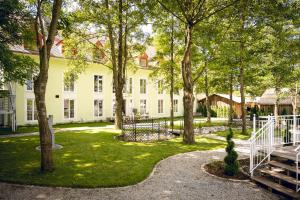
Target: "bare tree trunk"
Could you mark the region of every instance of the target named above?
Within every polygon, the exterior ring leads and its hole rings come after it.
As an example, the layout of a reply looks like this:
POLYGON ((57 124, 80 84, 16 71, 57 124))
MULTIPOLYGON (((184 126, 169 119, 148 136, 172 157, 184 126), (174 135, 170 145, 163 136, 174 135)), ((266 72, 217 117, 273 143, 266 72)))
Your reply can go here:
MULTIPOLYGON (((240 78, 240 86, 241 104, 242 123, 242 134, 247 134, 246 125, 246 117, 245 100, 245 95, 244 86, 245 88, 244 81, 244 76, 245 76, 244 72, 245 68, 244 59, 245 43, 243 37, 241 37, 240 42, 240 68, 239 66, 240 75, 239 80, 240 78)), ((246 8, 246 1, 242 1, 243 5, 241 13, 241 35, 242 35, 244 31, 245 15, 244 13, 246 8)))
POLYGON ((209 91, 208 76, 208 64, 206 59, 205 62, 205 88, 206 102, 207 118, 207 122, 210 123, 211 121, 211 106, 209 96, 209 91))
POLYGON ((230 95, 229 93, 230 98, 229 111, 228 121, 230 126, 232 125, 233 119, 233 113, 234 115, 233 110, 233 75, 231 72, 229 80, 229 89, 230 95))
POLYGON ((279 127, 279 102, 280 98, 279 97, 280 89, 276 87, 275 89, 276 99, 274 106, 274 110, 275 124, 276 127, 279 127))
POLYGON ((116 91, 115 95, 116 99, 116 110, 115 121, 115 125, 117 129, 121 129, 122 128, 123 116, 123 85, 124 87, 123 78, 123 21, 122 17, 123 11, 123 4, 122 0, 119 0, 118 19, 119 24, 118 41, 118 60, 117 65, 118 67, 116 71, 117 73, 115 77, 115 81, 116 91))
POLYGON ((35 29, 38 51, 39 49, 39 73, 34 82, 34 91, 37 110, 38 118, 40 140, 41 156, 41 172, 50 172, 54 170, 54 164, 52 154, 52 138, 49 127, 47 116, 46 101, 45 97, 48 78, 48 73, 50 56, 50 52, 53 45, 55 36, 57 32, 57 26, 62 4, 62 0, 54 0, 52 10, 52 16, 48 32, 48 37, 46 37, 46 30, 44 25, 44 21, 42 11, 42 0, 37 0, 37 13, 35 21, 35 29))
POLYGON ((171 76, 170 91, 170 119, 170 124, 173 131, 174 127, 174 21, 172 16, 171 33, 171 59, 170 72, 171 76))
POLYGON ((187 144, 191 144, 195 143, 193 125, 193 106, 194 100, 193 89, 193 85, 191 63, 191 52, 192 36, 192 32, 193 26, 189 24, 186 26, 185 45, 185 49, 183 58, 182 63, 182 72, 184 91, 183 101, 184 107, 184 125, 183 142, 187 144))

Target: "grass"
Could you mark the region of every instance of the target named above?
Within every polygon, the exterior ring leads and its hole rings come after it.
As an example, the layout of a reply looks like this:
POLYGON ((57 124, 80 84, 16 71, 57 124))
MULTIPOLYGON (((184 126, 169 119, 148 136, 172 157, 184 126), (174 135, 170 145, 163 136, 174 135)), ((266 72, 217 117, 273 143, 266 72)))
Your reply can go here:
POLYGON ((180 153, 198 150, 208 150, 226 147, 225 143, 219 140, 202 137, 197 137, 195 145, 184 145, 181 138, 176 138, 168 141, 164 141, 149 143, 140 143, 119 141, 114 138, 120 133, 104 132, 95 132, 80 131, 76 132, 65 132, 56 134, 56 143, 63 145, 62 149, 54 151, 55 171, 46 175, 39 172, 40 158, 40 153, 34 148, 39 145, 39 140, 37 136, 31 136, 15 138, 4 138, 0 139, 0 180, 25 184, 56 186, 81 187, 108 187, 123 186, 135 184, 145 179, 151 172, 155 164, 159 161, 172 155, 180 153))
MULTIPOLYGON (((53 126, 54 128, 58 130, 64 128, 84 127, 100 127, 113 124, 110 122, 86 122, 84 123, 73 123, 57 124, 53 126)), ((39 130, 38 126, 36 125, 29 125, 27 126, 18 126, 18 127, 15 133, 25 133, 38 132, 39 130)), ((9 129, 5 129, 1 130, 0 128, 0 135, 12 134, 11 130, 9 129)))
MULTIPOLYGON (((236 139, 247 140, 251 137, 252 129, 247 129, 247 135, 242 134, 241 129, 232 129, 233 133, 233 138, 236 139)), ((226 137, 228 133, 228 130, 224 131, 216 132, 215 134, 222 137, 226 137)))
MULTIPOLYGON (((209 123, 205 121, 200 121, 202 122, 195 122, 193 123, 194 127, 194 128, 205 127, 220 126, 228 126, 228 123, 225 121, 214 121, 209 123)), ((182 126, 179 124, 181 122, 176 122, 175 120, 174 125, 174 129, 183 129, 183 123, 182 126)), ((170 125, 169 127, 171 127, 170 125)))

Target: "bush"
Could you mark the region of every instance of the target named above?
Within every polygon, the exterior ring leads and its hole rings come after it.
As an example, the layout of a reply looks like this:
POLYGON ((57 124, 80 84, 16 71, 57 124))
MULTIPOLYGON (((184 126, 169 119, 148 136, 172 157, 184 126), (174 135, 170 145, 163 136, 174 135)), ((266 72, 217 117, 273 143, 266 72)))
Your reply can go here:
POLYGON ((239 169, 239 164, 237 160, 238 156, 237 152, 234 150, 234 146, 235 146, 234 142, 232 141, 233 133, 231 128, 229 128, 229 130, 228 134, 226 138, 227 142, 227 146, 226 149, 227 155, 224 159, 224 170, 225 174, 229 176, 233 176, 236 175, 239 169))

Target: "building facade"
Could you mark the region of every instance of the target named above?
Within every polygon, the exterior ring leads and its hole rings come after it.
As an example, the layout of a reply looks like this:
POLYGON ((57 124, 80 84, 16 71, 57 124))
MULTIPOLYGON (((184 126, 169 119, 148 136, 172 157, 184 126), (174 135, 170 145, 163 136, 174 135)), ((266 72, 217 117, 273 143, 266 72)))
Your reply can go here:
MULTIPOLYGON (((106 121, 114 118, 115 102, 115 95, 113 89, 112 74, 112 70, 103 65, 95 63, 90 64, 84 72, 80 74, 78 79, 65 84, 64 74, 69 70, 68 60, 64 58, 53 57, 50 59, 49 76, 46 93, 46 103, 48 115, 53 115, 54 123, 86 122, 95 121, 106 121)), ((128 70, 126 74, 126 85, 124 88, 124 116, 128 116, 133 114, 133 112, 142 116, 146 116, 155 118, 166 117, 170 116, 170 102, 169 91, 162 89, 163 81, 163 77, 157 77, 153 79, 149 76, 152 70, 146 67, 138 67, 133 70, 128 70)), ((28 80, 25 85, 13 84, 13 92, 16 98, 15 104, 16 110, 16 122, 17 126, 37 123, 37 118, 34 93, 32 80, 28 80)), ((179 93, 174 95, 174 116, 183 116, 182 90, 179 93)), ((29 55, 38 60, 38 55, 29 55)))

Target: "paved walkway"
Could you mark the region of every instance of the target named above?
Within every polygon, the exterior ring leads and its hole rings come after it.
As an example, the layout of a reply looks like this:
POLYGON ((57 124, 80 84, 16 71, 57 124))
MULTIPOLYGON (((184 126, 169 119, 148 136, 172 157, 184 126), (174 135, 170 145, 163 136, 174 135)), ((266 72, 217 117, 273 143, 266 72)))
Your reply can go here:
POLYGON ((201 169, 201 165, 210 161, 215 160, 222 159, 225 154, 223 149, 214 151, 198 151, 181 154, 170 157, 160 162, 154 170, 152 176, 137 185, 118 188, 79 189, 26 186, 4 183, 0 183, 0 199, 26 200, 37 199, 93 199, 134 200, 145 199, 153 200, 178 199, 188 200, 192 199, 207 200, 244 200, 248 199, 255 200, 279 199, 276 195, 272 194, 266 190, 259 188, 255 184, 248 182, 234 182, 213 177, 205 173, 201 169))

